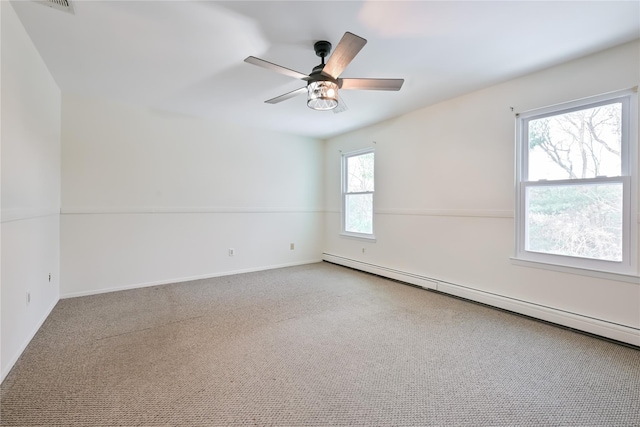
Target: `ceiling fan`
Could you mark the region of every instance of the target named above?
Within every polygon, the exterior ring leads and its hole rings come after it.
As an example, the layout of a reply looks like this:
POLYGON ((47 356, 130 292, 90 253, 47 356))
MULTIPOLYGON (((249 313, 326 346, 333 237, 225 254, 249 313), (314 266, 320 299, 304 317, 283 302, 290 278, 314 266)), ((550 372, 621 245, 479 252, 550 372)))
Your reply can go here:
POLYGON ((338 90, 376 90, 399 91, 403 85, 404 79, 345 78, 339 77, 343 71, 365 45, 367 40, 352 33, 346 32, 325 65, 325 59, 331 50, 332 44, 327 41, 319 41, 314 44, 315 54, 322 59, 322 63, 316 66, 309 75, 251 56, 246 58, 245 62, 252 64, 298 79, 308 81, 306 86, 265 101, 266 103, 275 104, 286 100, 303 93, 307 93, 307 106, 315 110, 332 110, 337 113, 346 110, 346 106, 339 95, 338 90))

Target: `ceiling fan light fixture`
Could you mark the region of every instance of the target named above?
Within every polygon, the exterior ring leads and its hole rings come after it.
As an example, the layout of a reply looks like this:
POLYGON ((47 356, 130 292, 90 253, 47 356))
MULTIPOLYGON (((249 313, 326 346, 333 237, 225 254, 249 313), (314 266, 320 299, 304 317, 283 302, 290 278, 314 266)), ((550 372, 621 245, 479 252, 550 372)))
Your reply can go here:
POLYGON ((308 95, 307 106, 312 109, 317 110, 330 110, 338 106, 338 85, 331 81, 321 80, 319 81, 313 81, 308 83, 307 87, 308 95))
POLYGON ((264 101, 269 104, 276 104, 308 91, 307 105, 310 109, 323 111, 331 110, 335 113, 346 111, 347 107, 338 94, 338 90, 378 90, 399 91, 403 84, 404 79, 350 78, 341 78, 340 76, 344 70, 365 45, 368 40, 346 31, 333 53, 325 64, 325 58, 329 55, 332 46, 330 42, 321 40, 313 44, 316 55, 322 58, 321 64, 315 66, 309 75, 251 56, 246 58, 245 62, 271 70, 287 76, 306 81, 307 85, 271 99, 264 101))

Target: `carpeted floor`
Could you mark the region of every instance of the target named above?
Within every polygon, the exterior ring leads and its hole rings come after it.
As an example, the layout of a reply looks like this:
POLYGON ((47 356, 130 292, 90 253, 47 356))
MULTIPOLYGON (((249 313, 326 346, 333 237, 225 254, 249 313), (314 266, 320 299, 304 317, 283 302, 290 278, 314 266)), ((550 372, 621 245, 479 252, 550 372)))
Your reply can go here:
POLYGON ((317 264, 61 300, 1 386, 1 426, 537 426, 640 426, 640 351, 490 308, 408 286, 327 263, 317 264))

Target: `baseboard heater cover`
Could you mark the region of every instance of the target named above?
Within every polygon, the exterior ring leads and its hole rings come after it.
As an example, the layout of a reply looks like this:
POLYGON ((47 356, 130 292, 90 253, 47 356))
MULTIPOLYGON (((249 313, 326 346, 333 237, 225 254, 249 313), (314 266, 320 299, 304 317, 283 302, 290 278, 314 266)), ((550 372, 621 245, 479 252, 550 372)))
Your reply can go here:
POLYGON ((435 290, 443 293, 488 305, 563 326, 640 347, 640 329, 630 327, 561 310, 482 291, 459 285, 382 266, 331 254, 323 253, 323 260, 329 262, 396 280, 427 289, 435 290))

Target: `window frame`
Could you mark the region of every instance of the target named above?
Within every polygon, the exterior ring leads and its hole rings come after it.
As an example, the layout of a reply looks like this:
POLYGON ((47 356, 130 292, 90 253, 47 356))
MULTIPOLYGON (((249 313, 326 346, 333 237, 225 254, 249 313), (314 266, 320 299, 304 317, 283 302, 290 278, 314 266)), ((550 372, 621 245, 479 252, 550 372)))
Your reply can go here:
POLYGON ((516 244, 514 260, 519 261, 526 261, 557 266, 575 268, 591 271, 637 276, 638 272, 638 174, 637 166, 638 146, 638 107, 637 88, 633 88, 528 111, 516 115, 516 204, 515 227, 516 244), (611 261, 531 251, 526 249, 527 235, 527 216, 526 199, 527 189, 535 187, 595 184, 621 183, 623 191, 622 210, 622 261, 611 261), (611 177, 606 176, 591 178, 528 181, 529 154, 528 123, 533 120, 572 112, 618 102, 622 102, 621 153, 621 176, 611 177))
POLYGON ((341 154, 341 227, 340 234, 343 236, 352 237, 370 240, 375 240, 375 185, 376 178, 375 167, 376 163, 375 156, 375 148, 371 147, 369 148, 361 149, 341 154), (361 233, 349 231, 346 230, 346 216, 347 212, 346 207, 346 202, 347 196, 354 194, 372 194, 372 233, 361 233), (373 178, 374 184, 374 190, 366 192, 348 192, 348 158, 355 157, 362 155, 370 154, 370 153, 374 154, 374 174, 373 178))

